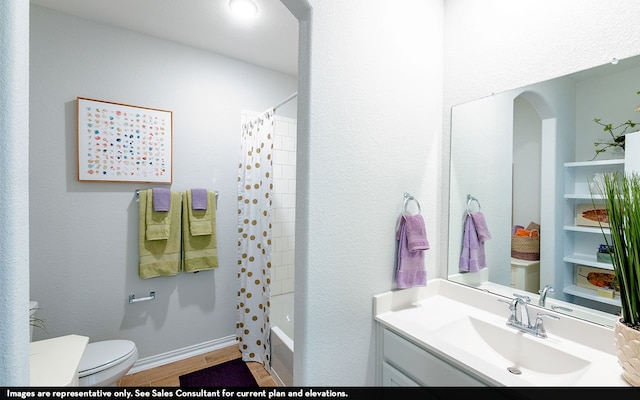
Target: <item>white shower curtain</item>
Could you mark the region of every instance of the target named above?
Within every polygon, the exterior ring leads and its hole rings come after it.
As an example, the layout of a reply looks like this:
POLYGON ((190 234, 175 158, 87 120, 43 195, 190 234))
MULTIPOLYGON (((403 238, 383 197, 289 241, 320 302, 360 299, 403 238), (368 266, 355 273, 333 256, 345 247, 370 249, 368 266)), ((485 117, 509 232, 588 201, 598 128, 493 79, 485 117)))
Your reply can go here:
POLYGON ((241 158, 239 165, 238 188, 238 268, 239 286, 237 312, 238 316, 237 333, 243 360, 261 362, 269 371, 270 367, 270 329, 269 316, 272 232, 272 192, 273 170, 272 165, 274 114, 273 108, 254 121, 242 125, 241 158))

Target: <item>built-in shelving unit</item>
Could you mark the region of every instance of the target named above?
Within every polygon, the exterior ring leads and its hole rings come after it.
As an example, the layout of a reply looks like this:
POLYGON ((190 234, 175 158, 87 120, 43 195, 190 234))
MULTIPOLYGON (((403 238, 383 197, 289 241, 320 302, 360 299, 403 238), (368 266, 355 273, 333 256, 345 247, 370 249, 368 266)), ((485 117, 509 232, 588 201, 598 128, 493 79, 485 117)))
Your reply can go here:
POLYGON ((565 233, 564 260, 566 268, 564 272, 564 293, 604 304, 615 306, 620 306, 620 300, 617 295, 613 299, 599 296, 596 290, 578 286, 575 280, 575 272, 576 266, 581 265, 609 270, 613 270, 612 264, 598 261, 597 256, 598 245, 604 243, 604 235, 610 235, 609 228, 576 225, 577 206, 581 204, 593 205, 594 201, 602 200, 603 196, 592 192, 590 185, 596 173, 604 173, 624 170, 624 159, 572 162, 565 163, 565 190, 564 195, 565 203, 563 227, 565 233))
POLYGON ((619 307, 621 304, 619 296, 617 296, 612 299, 599 296, 592 290, 575 285, 570 285, 564 288, 565 293, 584 298, 590 300, 619 307))

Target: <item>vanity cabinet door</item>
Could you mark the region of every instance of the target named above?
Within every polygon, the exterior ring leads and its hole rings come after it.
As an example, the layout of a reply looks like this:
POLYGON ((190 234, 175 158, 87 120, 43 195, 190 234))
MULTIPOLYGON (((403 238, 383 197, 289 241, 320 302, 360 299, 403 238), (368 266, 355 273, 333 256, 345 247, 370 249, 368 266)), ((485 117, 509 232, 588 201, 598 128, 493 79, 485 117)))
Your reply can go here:
MULTIPOLYGON (((383 329, 383 380, 386 380, 384 376, 384 364, 389 364, 401 374, 421 386, 487 386, 486 384, 469 375, 465 372, 450 364, 404 338, 387 329, 383 329)), ((398 383, 402 380, 396 376, 394 383, 398 383)))
POLYGON ((402 373, 389 364, 383 361, 382 372, 382 386, 387 387, 416 387, 420 386, 419 384, 408 377, 402 373))

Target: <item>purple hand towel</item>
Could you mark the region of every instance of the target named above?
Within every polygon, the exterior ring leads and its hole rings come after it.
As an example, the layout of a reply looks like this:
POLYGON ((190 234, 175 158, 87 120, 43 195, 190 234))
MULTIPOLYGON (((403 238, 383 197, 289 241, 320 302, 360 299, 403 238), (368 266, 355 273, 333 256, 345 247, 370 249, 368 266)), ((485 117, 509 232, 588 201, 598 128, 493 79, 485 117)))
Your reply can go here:
POLYGON ((429 243, 427 239, 425 224, 422 215, 417 214, 415 215, 408 215, 404 217, 406 221, 405 223, 406 227, 407 243, 408 250, 412 252, 422 250, 429 250, 429 243))
POLYGON ((426 286, 426 271, 424 265, 424 250, 409 251, 408 247, 406 218, 400 217, 400 224, 396 233, 396 238, 398 241, 398 253, 396 277, 397 287, 401 289, 417 286, 426 286))
POLYGON ((476 272, 485 267, 486 267, 486 259, 484 249, 484 243, 479 241, 475 225, 472 216, 467 215, 465 221, 464 237, 462 251, 459 262, 459 270, 463 272, 476 272))
POLYGON ((162 188, 153 188, 152 191, 153 208, 155 212, 166 212, 170 211, 171 201, 171 193, 170 189, 162 188))
POLYGON ((491 239, 491 235, 488 229, 485 219, 484 215, 480 212, 475 212, 471 214, 475 227, 479 242, 484 242, 489 239, 491 239))
POLYGON ((205 189, 198 188, 196 189, 191 189, 192 205, 192 210, 207 210, 208 202, 208 191, 205 189))

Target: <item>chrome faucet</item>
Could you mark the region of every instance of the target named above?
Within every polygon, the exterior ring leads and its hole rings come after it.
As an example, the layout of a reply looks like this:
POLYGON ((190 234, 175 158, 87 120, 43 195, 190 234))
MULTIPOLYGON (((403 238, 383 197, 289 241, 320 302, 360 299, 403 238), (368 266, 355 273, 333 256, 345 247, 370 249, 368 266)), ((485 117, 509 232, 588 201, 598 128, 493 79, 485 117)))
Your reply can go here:
POLYGON ((508 325, 517 326, 529 326, 529 314, 528 310, 527 305, 530 301, 529 297, 516 296, 510 301, 502 299, 497 300, 509 304, 509 309, 511 312, 510 316, 507 322, 508 325))
POLYGON ((510 317, 510 321, 515 324, 519 326, 530 326, 530 320, 529 311, 527 305, 529 303, 528 299, 520 297, 515 297, 510 305, 510 309, 512 313, 510 317))
POLYGON ((547 285, 541 290, 539 290, 540 295, 538 304, 543 307, 545 306, 546 298, 547 294, 550 293, 554 293, 554 289, 551 285, 547 285))
POLYGON ((528 302, 528 298, 516 297, 511 302, 501 299, 498 300, 509 304, 509 309, 511 313, 507 321, 507 325, 515 328, 523 332, 528 333, 541 338, 547 338, 546 330, 543 323, 543 317, 559 320, 559 318, 550 314, 538 313, 533 324, 531 322, 529 311, 527 306, 528 302))

